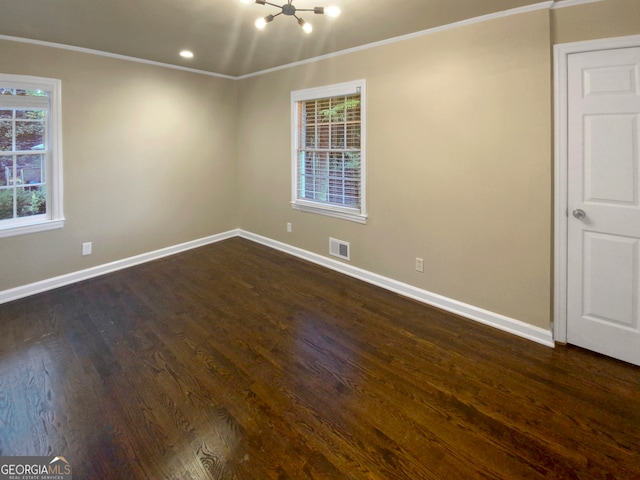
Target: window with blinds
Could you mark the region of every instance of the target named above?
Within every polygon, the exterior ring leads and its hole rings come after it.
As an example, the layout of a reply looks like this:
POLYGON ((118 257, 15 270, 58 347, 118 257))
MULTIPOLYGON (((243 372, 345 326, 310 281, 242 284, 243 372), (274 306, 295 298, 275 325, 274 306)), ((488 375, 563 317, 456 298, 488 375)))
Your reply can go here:
POLYGON ((294 208, 321 213, 363 223, 366 221, 364 187, 364 81, 306 90, 292 93, 292 112, 294 128, 293 171, 294 182, 292 203, 294 208))

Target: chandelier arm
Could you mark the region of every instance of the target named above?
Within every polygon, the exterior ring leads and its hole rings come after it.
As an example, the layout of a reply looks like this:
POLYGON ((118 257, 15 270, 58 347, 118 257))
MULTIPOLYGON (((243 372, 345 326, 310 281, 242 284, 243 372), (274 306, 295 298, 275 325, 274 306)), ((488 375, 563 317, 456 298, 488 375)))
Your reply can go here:
POLYGON ((296 11, 315 12, 313 13, 317 14, 324 14, 324 7, 313 7, 315 8, 305 9, 296 8, 296 11))
POLYGON ((269 2, 265 1, 264 3, 278 8, 281 8, 281 5, 276 4, 269 2))

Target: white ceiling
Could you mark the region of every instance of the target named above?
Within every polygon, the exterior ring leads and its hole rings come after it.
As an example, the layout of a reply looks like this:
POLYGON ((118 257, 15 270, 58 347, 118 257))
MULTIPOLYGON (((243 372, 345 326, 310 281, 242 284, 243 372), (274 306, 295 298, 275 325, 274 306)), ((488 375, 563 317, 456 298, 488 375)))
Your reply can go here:
MULTIPOLYGON (((336 19, 307 12, 299 14, 307 21, 313 24, 314 30, 310 35, 305 34, 292 17, 279 16, 261 32, 254 27, 255 19, 279 11, 274 7, 242 3, 238 0, 0 0, 0 35, 19 37, 79 47, 197 69, 224 75, 239 76, 390 38, 493 13, 540 3, 540 0, 294 0, 293 5, 299 9, 335 5, 341 7, 342 15, 336 19), (190 49, 196 56, 192 59, 183 59, 178 54, 181 49, 190 49)), ((271 2, 278 4, 287 0, 271 2)))

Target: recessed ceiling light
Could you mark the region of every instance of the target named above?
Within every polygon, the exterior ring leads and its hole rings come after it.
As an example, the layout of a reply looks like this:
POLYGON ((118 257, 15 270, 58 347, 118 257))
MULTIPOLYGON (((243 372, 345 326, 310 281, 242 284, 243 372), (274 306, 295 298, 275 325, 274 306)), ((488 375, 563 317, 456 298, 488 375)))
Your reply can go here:
POLYGON ((188 50, 184 50, 180 52, 180 56, 184 58, 193 58, 194 56, 193 52, 192 52, 188 50))

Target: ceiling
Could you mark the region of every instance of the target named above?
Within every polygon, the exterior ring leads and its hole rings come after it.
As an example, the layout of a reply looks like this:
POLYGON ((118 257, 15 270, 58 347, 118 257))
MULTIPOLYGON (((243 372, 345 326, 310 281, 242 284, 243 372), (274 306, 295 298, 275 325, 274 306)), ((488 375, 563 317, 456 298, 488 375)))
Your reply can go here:
POLYGON ((298 9, 335 5, 341 7, 342 15, 336 18, 305 12, 299 15, 314 26, 314 32, 306 35, 292 17, 279 16, 261 32, 253 26, 256 19, 278 11, 275 7, 242 3, 238 0, 0 0, 0 35, 19 37, 62 44, 186 67, 229 76, 240 76, 338 51, 484 15, 540 3, 540 0, 295 0, 292 4, 298 9), (182 59, 178 52, 184 49, 192 50, 195 56, 191 59, 182 59))

